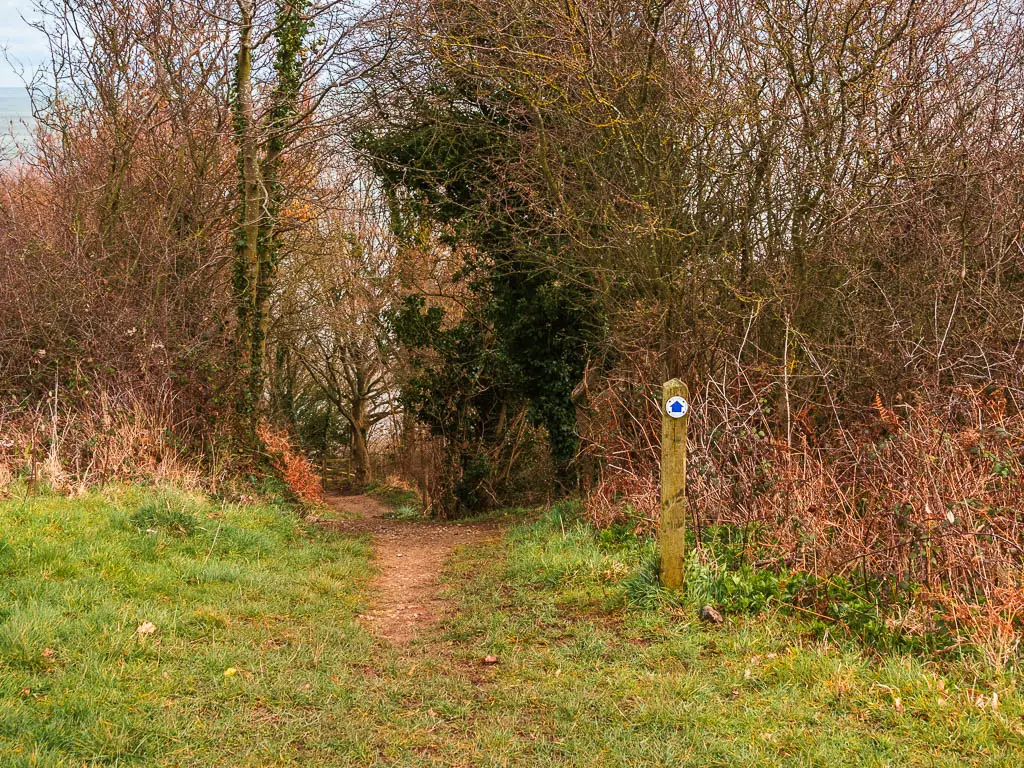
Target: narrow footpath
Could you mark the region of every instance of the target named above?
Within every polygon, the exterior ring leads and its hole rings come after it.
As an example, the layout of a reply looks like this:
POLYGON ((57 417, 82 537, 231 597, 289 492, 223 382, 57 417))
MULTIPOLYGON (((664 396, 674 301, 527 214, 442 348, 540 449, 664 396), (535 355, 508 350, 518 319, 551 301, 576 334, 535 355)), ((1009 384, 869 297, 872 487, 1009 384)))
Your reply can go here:
POLYGON ((452 607, 441 593, 440 576, 446 560, 455 548, 497 538, 501 527, 495 522, 442 522, 394 520, 386 518, 389 508, 378 500, 367 495, 335 496, 327 497, 328 504, 349 519, 323 520, 322 524, 344 533, 367 533, 371 534, 378 573, 371 592, 371 609, 360 618, 365 626, 378 637, 394 644, 408 643, 443 618, 452 607))

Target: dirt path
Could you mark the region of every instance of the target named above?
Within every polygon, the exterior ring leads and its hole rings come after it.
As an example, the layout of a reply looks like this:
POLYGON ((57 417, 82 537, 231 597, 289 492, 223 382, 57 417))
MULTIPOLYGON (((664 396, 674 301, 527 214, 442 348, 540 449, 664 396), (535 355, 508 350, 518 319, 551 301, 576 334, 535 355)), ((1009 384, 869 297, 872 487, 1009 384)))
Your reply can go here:
POLYGON ((371 533, 379 575, 374 584, 371 610, 361 617, 362 622, 378 637, 397 644, 407 643, 443 617, 451 606, 440 594, 439 577, 447 557, 455 548, 497 537, 501 529, 496 523, 414 522, 385 519, 383 515, 389 511, 388 507, 372 497, 357 495, 353 496, 329 496, 327 502, 336 510, 356 517, 344 520, 325 520, 321 523, 343 532, 371 533))

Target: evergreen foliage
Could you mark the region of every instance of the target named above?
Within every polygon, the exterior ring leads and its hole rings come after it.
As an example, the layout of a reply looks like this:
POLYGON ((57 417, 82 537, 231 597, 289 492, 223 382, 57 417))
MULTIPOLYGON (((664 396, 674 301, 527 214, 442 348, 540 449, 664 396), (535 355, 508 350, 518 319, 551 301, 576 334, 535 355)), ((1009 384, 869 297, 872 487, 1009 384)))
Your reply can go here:
MULTIPOLYGON (((467 249, 467 263, 458 278, 467 284, 473 301, 456 323, 447 322, 441 307, 427 307, 422 297, 412 296, 395 316, 397 338, 413 351, 413 373, 404 390, 404 399, 437 434, 445 436, 471 484, 482 482, 488 471, 480 449, 458 448, 483 441, 483 452, 504 440, 504 428, 519 410, 548 433, 551 456, 562 484, 572 484, 578 443, 572 391, 582 378, 590 344, 599 337, 600 317, 596 302, 583 281, 572 284, 547 267, 560 248, 559 238, 546 231, 517 193, 506 186, 500 170, 509 159, 503 156, 509 129, 517 126, 507 118, 504 95, 470 102, 453 87, 439 91, 440 99, 419 101, 403 123, 358 137, 358 146, 367 153, 389 192, 395 231, 410 237, 425 220, 441 230, 449 247, 467 249)), ((459 499, 468 500, 473 494, 463 487, 459 499)))

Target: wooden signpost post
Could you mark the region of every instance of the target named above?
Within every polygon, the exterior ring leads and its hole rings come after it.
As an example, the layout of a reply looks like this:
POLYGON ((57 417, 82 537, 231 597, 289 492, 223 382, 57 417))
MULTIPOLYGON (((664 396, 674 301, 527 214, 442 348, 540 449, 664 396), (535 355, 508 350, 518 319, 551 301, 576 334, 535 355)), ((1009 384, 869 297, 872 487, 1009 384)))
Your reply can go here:
POLYGON ((668 589, 677 589, 682 586, 684 574, 686 498, 686 463, 687 429, 690 406, 687 386, 677 378, 663 384, 662 399, 661 490, 659 543, 661 584, 668 589))

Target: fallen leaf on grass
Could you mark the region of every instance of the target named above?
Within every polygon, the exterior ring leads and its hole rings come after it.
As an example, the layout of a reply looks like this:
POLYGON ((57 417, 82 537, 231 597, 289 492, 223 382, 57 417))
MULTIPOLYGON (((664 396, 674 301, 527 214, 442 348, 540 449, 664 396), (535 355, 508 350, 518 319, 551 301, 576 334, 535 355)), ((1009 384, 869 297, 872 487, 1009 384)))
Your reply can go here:
POLYGON ((238 670, 233 667, 229 667, 224 671, 223 675, 226 677, 231 677, 237 674, 238 670))
POLYGON ((980 695, 975 699, 975 706, 982 710, 990 708, 994 711, 998 709, 999 705, 999 697, 997 692, 993 692, 990 698, 980 695))
POLYGON ((151 622, 147 621, 141 624, 140 624, 136 631, 136 633, 142 636, 150 635, 154 634, 157 630, 156 626, 151 622))

